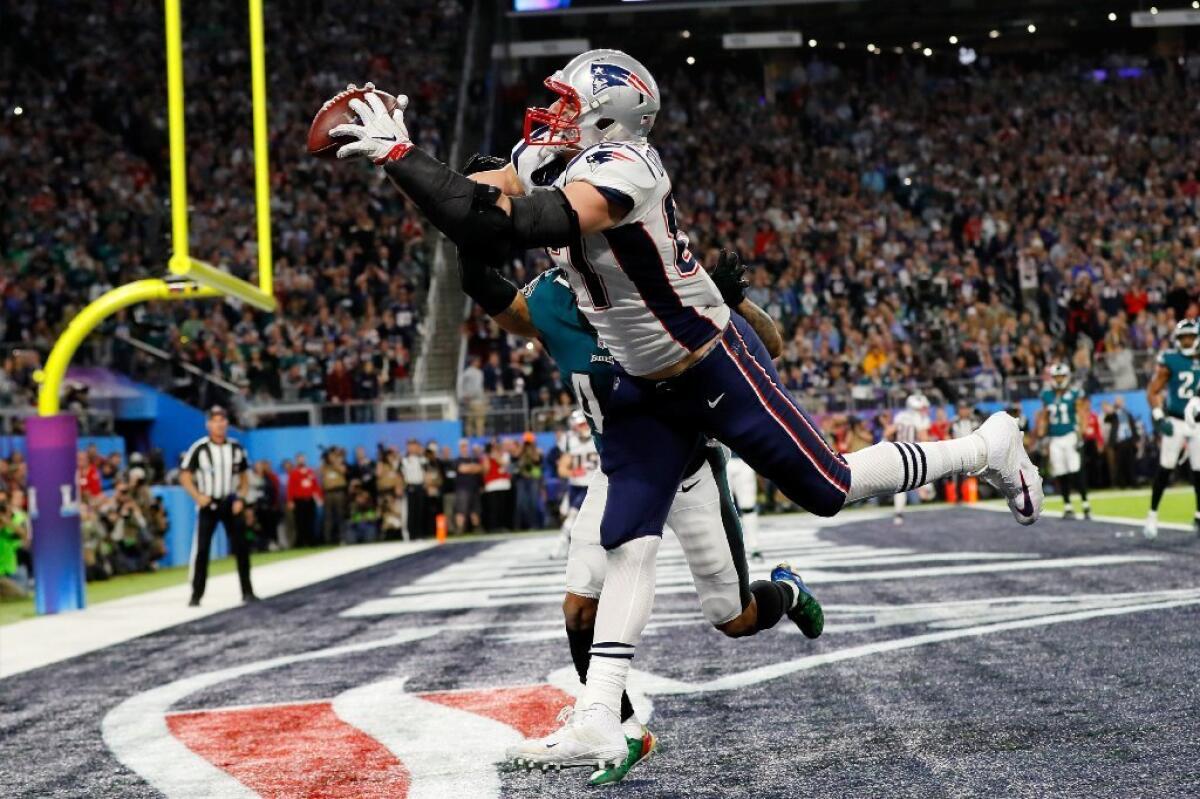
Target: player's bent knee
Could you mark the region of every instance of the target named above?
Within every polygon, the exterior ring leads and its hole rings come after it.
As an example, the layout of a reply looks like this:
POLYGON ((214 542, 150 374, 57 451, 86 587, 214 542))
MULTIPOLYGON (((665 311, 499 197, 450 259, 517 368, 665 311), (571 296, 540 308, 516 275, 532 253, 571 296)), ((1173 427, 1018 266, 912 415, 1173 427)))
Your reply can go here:
POLYGON ((714 623, 715 627, 726 636, 732 638, 746 637, 755 635, 757 631, 756 620, 756 615, 753 611, 752 606, 749 606, 733 619, 720 624, 714 623))
POLYGON ((725 633, 725 625, 730 625, 738 620, 743 612, 735 585, 733 591, 727 592, 702 593, 701 604, 702 613, 707 621, 725 633))
POLYGON ((563 609, 565 624, 568 630, 583 630, 593 627, 598 606, 598 598, 567 592, 563 602, 563 609))

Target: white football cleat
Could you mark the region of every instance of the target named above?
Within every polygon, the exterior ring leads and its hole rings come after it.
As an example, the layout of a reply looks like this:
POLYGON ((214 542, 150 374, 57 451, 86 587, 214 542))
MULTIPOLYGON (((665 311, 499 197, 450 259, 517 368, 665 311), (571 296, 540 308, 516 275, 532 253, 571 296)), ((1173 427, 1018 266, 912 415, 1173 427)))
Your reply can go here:
POLYGON ((621 722, 617 714, 603 705, 597 704, 584 709, 564 708, 557 718, 565 723, 560 729, 541 739, 530 740, 506 750, 506 759, 520 766, 545 770, 587 766, 600 770, 621 765, 628 753, 628 746, 621 722))
POLYGON ((974 434, 982 438, 987 449, 986 466, 977 474, 1004 495, 1015 519, 1022 525, 1030 525, 1037 521, 1042 510, 1044 495, 1040 473, 1030 460, 1023 446, 1023 437, 1016 420, 1005 412, 997 412, 990 416, 974 434))
POLYGON ((1151 516, 1147 518, 1142 531, 1143 537, 1147 540, 1152 540, 1156 539, 1158 534, 1156 517, 1151 516))

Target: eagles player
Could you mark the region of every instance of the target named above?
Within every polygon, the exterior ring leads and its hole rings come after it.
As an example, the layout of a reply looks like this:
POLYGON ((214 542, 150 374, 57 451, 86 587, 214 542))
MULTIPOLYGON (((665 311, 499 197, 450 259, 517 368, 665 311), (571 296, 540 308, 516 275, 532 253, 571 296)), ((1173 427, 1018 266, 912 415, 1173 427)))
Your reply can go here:
MULTIPOLYGON (((786 563, 774 569, 771 580, 749 584, 737 515, 726 482, 723 453, 698 441, 697 452, 676 496, 667 523, 676 533, 694 578, 705 617, 729 637, 746 636, 773 627, 785 612, 809 638, 819 635, 823 620, 820 606, 786 563)), ((581 407, 580 415, 591 431, 590 440, 595 451, 603 449, 604 410, 611 393, 614 373, 612 357, 578 310, 573 292, 559 267, 546 271, 525 287, 506 311, 492 315, 509 332, 541 339, 563 375, 568 376, 581 407)), ((607 502, 608 486, 604 473, 596 469, 587 487, 570 533, 564 612, 571 655, 581 681, 586 685, 598 598, 605 581, 606 557, 600 542, 600 520, 607 502)), ((655 739, 637 720, 626 696, 622 697, 621 717, 627 748, 619 765, 601 767, 591 777, 593 785, 618 781, 654 748, 655 739)), ((533 741, 510 752, 513 758, 530 765, 543 764, 544 741, 533 741)), ((556 766, 597 764, 598 759, 589 752, 578 763, 554 762, 556 766)), ((774 324, 760 310, 754 317, 761 323, 774 324)), ((569 463, 569 448, 563 464, 569 463)), ((754 313, 748 305, 741 310, 754 313)))
POLYGON ((1064 501, 1063 519, 1074 519, 1071 497, 1071 487, 1073 482, 1081 496, 1083 518, 1091 519, 1091 510, 1087 495, 1086 477, 1082 469, 1081 451, 1083 443, 1082 422, 1090 411, 1089 403, 1082 390, 1072 385, 1070 368, 1064 363, 1055 363, 1049 369, 1050 387, 1041 394, 1043 408, 1039 415, 1038 426, 1041 438, 1049 437, 1049 450, 1050 474, 1057 482, 1064 501))
POLYGON ((1003 493, 1018 524, 1033 524, 1041 513, 1041 479, 1024 450, 1015 422, 1004 413, 995 414, 968 438, 902 447, 886 441, 842 457, 830 448, 811 419, 784 389, 762 340, 745 318, 730 311, 744 297, 724 294, 679 239, 671 182, 648 136, 661 105, 654 76, 639 62, 617 50, 595 50, 580 54, 544 82, 557 99, 551 106, 526 111, 525 144, 554 149, 569 160, 547 190, 524 192, 511 165, 475 184, 414 146, 404 123, 405 97, 390 115, 376 93, 349 103, 359 122, 336 127, 329 133, 354 140, 338 149, 339 158, 369 157, 477 266, 464 259, 463 287, 493 313, 502 313, 518 291, 490 267, 514 249, 546 248, 575 293, 580 310, 614 357, 615 377, 605 413, 602 469, 618 502, 606 503, 601 528, 607 575, 597 611, 587 686, 571 723, 540 755, 538 763, 567 764, 589 753, 594 763, 613 759, 626 751, 619 720, 622 695, 636 647, 653 605, 655 562, 662 531, 700 437, 707 435, 730 447, 793 501, 819 516, 833 516, 848 502, 888 495, 964 471, 981 475, 1003 493))
POLYGON ((1153 420, 1161 436, 1159 465, 1152 487, 1151 506, 1142 532, 1148 540, 1157 537, 1157 512, 1164 492, 1185 451, 1190 464, 1197 502, 1193 528, 1200 535, 1200 431, 1193 420, 1188 418, 1187 409, 1197 396, 1200 382, 1200 324, 1194 319, 1184 319, 1177 324, 1173 332, 1173 347, 1158 354, 1156 370, 1146 390, 1153 420))
MULTIPOLYGON (((930 403, 923 393, 917 392, 907 397, 905 409, 897 413, 887 430, 885 437, 901 446, 909 445, 929 440, 929 430, 931 423, 929 412, 930 403)), ((898 527, 904 524, 903 512, 907 502, 908 491, 896 492, 894 499, 894 511, 893 524, 898 527)))
POLYGON ((732 452, 727 467, 728 475, 733 497, 736 502, 744 535, 745 546, 752 560, 761 561, 762 557, 760 545, 758 511, 758 475, 736 453, 732 452))
POLYGON ((590 483, 599 466, 599 455, 589 421, 582 411, 577 409, 571 413, 563 452, 557 463, 558 476, 567 481, 563 501, 566 508, 556 549, 554 555, 555 560, 565 558, 568 553, 571 528, 583 503, 590 483))

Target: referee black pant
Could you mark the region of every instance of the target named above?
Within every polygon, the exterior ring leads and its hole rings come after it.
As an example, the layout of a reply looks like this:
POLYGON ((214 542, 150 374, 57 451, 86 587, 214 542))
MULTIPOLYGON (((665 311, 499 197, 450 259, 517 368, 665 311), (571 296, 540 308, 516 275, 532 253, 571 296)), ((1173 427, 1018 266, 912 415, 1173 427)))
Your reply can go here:
POLYGON ((245 533, 245 526, 242 514, 233 512, 233 504, 236 498, 231 496, 214 502, 209 506, 198 511, 196 534, 192 554, 192 597, 198 601, 205 592, 212 539, 218 522, 224 526, 230 547, 235 555, 243 598, 253 593, 250 577, 250 563, 249 548, 245 533))

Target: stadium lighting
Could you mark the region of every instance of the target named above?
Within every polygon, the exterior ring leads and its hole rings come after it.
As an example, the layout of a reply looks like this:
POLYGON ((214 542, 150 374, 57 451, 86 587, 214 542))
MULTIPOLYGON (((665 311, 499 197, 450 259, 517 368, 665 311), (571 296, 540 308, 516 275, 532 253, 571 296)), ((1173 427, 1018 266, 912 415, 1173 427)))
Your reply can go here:
POLYGON ((1037 32, 1037 28, 1035 24, 1031 23, 1027 26, 1028 33, 1033 34, 1037 32))
POLYGON ((838 42, 837 45, 837 49, 842 50, 844 50, 846 46, 844 42, 838 42))
POLYGON ((912 181, 911 177, 905 177, 902 183, 906 186, 910 186, 912 185, 912 181))
POLYGON ((1116 13, 1111 11, 1108 15, 1108 20, 1111 22, 1115 22, 1118 18, 1116 13))
POLYGON ((1000 31, 996 29, 992 29, 989 33, 989 38, 993 39, 997 39, 1000 35, 1000 31))
POLYGON ((696 61, 695 57, 691 56, 687 56, 686 63, 689 65, 694 65, 696 61))
POLYGON ((1195 9, 1200 9, 1200 0, 1193 0, 1192 4, 1192 8, 1195 9))
POLYGON ((904 52, 902 47, 898 46, 897 46, 893 48, 893 52, 898 55, 900 55, 904 52))
POLYGON ((868 53, 869 52, 874 53, 876 48, 874 44, 870 42, 867 46, 868 53))
POLYGON ((808 46, 811 48, 816 48, 818 43, 816 39, 809 39, 808 42, 808 46))
POLYGON ((928 57, 932 56, 933 52, 932 48, 926 47, 922 51, 924 56, 928 57))
POLYGON ((921 43, 917 41, 913 41, 915 42, 912 42, 911 46, 913 50, 917 50, 921 49, 921 43))
POLYGON ((680 34, 682 38, 686 39, 691 37, 689 36, 691 36, 690 30, 682 30, 680 34))
POLYGON ((949 44, 954 45, 958 44, 959 38, 955 35, 951 35, 948 39, 949 44))
POLYGON ((1156 6, 1152 6, 1150 9, 1150 13, 1153 15, 1157 15, 1159 12, 1158 8, 1156 6))
POLYGON ((13 110, 14 116, 21 116, 24 112, 23 107, 17 105, 13 110))

